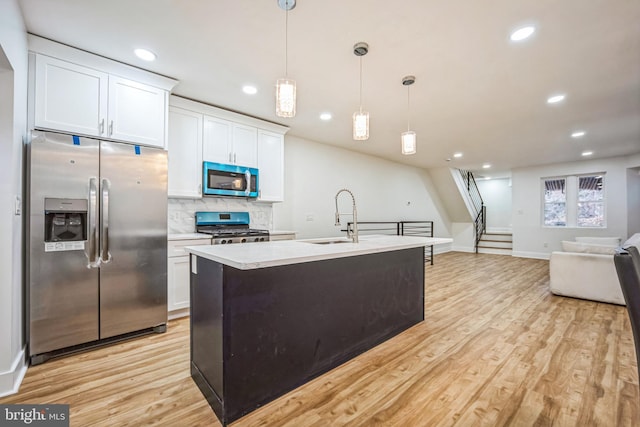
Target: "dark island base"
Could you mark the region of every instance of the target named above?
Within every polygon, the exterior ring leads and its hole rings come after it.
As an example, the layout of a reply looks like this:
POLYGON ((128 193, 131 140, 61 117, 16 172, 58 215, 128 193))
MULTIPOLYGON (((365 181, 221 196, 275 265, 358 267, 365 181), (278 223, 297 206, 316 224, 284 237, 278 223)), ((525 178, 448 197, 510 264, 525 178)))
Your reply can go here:
POLYGON ((231 422, 390 338, 424 319, 424 247, 396 251, 250 270, 240 270, 198 256, 191 275, 191 375, 224 426, 231 422))

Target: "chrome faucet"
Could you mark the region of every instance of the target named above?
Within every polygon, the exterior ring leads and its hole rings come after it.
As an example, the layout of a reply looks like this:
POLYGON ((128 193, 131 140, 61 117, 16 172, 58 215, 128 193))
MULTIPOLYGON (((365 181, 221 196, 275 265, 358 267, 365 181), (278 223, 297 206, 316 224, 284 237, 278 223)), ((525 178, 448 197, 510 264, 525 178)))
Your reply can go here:
POLYGON ((355 198, 353 194, 350 190, 346 189, 342 189, 337 192, 335 199, 336 208, 335 215, 335 224, 336 226, 340 225, 340 215, 338 208, 338 196, 343 192, 347 192, 351 196, 353 203, 353 209, 352 213, 353 219, 353 224, 351 228, 347 223, 347 236, 352 239, 353 243, 358 243, 358 235, 357 216, 357 212, 355 198))

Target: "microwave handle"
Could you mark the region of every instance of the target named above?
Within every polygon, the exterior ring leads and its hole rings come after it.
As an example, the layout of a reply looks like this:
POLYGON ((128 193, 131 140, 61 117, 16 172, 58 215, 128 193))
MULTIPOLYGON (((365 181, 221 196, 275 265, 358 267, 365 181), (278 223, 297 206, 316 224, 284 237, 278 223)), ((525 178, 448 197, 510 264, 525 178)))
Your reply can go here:
POLYGON ((248 169, 246 170, 245 171, 245 176, 246 182, 245 195, 248 196, 250 195, 251 191, 251 173, 248 169))

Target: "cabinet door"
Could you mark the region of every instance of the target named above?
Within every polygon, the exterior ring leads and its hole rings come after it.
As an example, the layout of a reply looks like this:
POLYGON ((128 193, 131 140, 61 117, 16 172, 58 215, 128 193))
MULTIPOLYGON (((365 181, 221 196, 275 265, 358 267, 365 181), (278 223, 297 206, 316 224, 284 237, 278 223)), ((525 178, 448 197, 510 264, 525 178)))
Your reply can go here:
POLYGON ((284 200, 284 139, 283 135, 260 130, 259 132, 258 149, 259 189, 259 201, 280 202, 284 200))
POLYGON ((216 162, 218 163, 229 164, 233 162, 231 151, 232 137, 232 123, 228 121, 204 115, 204 122, 203 147, 203 161, 216 162))
POLYGON ((100 136, 106 124, 108 74, 42 55, 36 55, 35 78, 35 127, 45 129, 61 130, 82 135, 100 136))
POLYGON ((107 137, 114 139, 138 144, 165 148, 165 110, 167 94, 164 90, 115 76, 109 76, 108 130, 107 137))
POLYGON ((188 308, 190 304, 190 292, 189 283, 190 277, 189 256, 168 258, 168 310, 169 312, 180 309, 188 308))
POLYGON ((195 112, 171 106, 169 110, 168 137, 168 197, 185 197, 198 198, 202 197, 201 189, 202 183, 202 149, 203 127, 203 115, 195 112))
POLYGON ((257 149, 258 133, 256 128, 237 124, 234 124, 233 129, 233 163, 239 165, 251 167, 257 167, 257 149))

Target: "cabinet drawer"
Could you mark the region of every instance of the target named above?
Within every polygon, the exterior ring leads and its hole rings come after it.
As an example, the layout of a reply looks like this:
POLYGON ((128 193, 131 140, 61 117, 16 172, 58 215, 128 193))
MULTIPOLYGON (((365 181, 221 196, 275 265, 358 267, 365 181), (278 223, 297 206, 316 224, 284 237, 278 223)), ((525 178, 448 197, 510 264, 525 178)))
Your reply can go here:
POLYGON ((211 239, 194 239, 192 240, 180 240, 168 241, 168 257, 172 257, 185 256, 189 254, 183 249, 187 246, 206 245, 211 245, 211 239))

